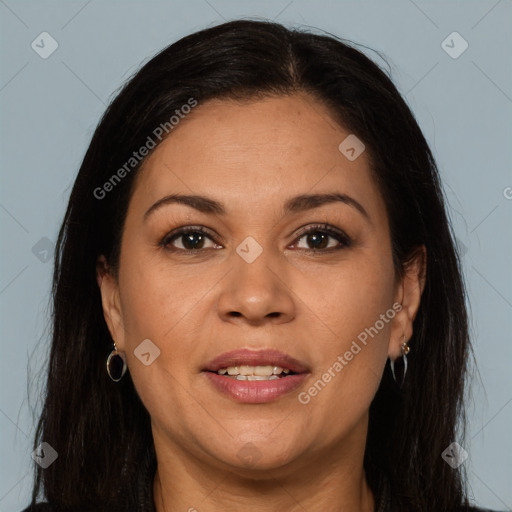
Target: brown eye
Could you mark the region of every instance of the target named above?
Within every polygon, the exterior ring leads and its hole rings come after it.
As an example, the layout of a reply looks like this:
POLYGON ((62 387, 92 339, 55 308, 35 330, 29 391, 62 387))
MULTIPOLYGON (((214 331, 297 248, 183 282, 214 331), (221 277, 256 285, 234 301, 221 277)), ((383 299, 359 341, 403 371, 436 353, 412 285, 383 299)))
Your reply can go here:
POLYGON ((339 230, 326 225, 322 225, 318 226, 312 226, 305 232, 299 236, 298 241, 304 238, 307 247, 297 247, 306 250, 330 252, 332 250, 338 250, 347 247, 351 245, 351 239, 346 234, 339 230))
POLYGON ((186 227, 167 235, 162 241, 160 245, 169 250, 184 251, 193 252, 214 247, 215 243, 211 236, 202 228, 198 227, 186 227), (207 240, 210 240, 214 245, 209 247, 205 247, 207 240))

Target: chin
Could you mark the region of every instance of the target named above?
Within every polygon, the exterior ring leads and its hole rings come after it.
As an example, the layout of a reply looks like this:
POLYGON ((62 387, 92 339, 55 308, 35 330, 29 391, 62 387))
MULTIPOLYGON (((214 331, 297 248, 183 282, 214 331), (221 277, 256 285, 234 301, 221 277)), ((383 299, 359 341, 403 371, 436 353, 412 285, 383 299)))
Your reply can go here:
MULTIPOLYGON (((267 478, 268 474, 258 476, 258 472, 262 472, 279 469, 290 464, 300 456, 298 447, 291 442, 290 437, 285 444, 281 438, 279 443, 269 439, 268 435, 261 437, 254 437, 250 440, 238 441, 230 443, 230 447, 235 449, 225 453, 226 446, 222 446, 224 453, 218 453, 218 459, 229 466, 236 468, 248 476, 262 478, 267 478)), ((243 436, 248 440, 251 436, 243 436)))

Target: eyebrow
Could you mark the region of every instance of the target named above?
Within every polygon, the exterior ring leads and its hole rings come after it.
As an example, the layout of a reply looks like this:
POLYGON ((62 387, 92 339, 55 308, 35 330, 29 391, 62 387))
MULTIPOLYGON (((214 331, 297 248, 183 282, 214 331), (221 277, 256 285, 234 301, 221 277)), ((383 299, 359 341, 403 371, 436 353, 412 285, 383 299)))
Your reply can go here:
MULTIPOLYGON (((371 222, 369 215, 363 206, 356 200, 349 195, 338 193, 325 193, 323 194, 304 194, 293 197, 287 200, 284 205, 284 214, 290 214, 310 210, 330 203, 340 202, 354 208, 371 222)), ((226 210, 222 203, 207 197, 200 195, 171 194, 162 198, 153 204, 144 214, 144 222, 153 213, 166 205, 175 204, 181 204, 186 205, 206 214, 212 214, 222 216, 226 215, 226 210)))

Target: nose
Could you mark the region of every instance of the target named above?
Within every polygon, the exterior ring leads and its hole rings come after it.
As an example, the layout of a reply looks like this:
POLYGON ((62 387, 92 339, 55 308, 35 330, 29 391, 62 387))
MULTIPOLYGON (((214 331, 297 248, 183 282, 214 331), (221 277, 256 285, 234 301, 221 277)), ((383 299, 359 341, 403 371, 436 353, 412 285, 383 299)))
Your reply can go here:
POLYGON ((289 273, 280 265, 279 258, 273 256, 272 251, 264 249, 254 261, 250 262, 246 261, 237 253, 233 251, 232 260, 232 270, 228 273, 223 281, 223 287, 217 305, 219 314, 224 321, 261 325, 269 323, 274 324, 287 323, 295 317, 295 305, 289 273))

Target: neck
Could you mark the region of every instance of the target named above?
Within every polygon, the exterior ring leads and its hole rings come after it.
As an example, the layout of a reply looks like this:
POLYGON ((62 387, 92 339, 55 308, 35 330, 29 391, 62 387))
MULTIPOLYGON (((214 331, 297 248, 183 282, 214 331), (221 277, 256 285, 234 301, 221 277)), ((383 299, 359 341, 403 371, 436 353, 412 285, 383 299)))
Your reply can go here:
POLYGON ((322 453, 307 458, 302 464, 296 461, 273 470, 251 470, 231 468, 210 464, 178 449, 176 445, 166 445, 166 449, 159 448, 155 437, 155 445, 158 463, 153 486, 154 499, 157 512, 176 512, 181 511, 198 512, 202 510, 216 511, 247 510, 259 512, 316 512, 350 510, 354 512, 373 512, 375 506, 374 497, 366 480, 362 463, 364 450, 365 435, 361 443, 347 443, 343 446, 331 446, 322 453), (354 457, 357 452, 360 457, 354 457))

